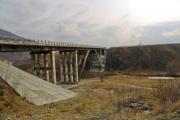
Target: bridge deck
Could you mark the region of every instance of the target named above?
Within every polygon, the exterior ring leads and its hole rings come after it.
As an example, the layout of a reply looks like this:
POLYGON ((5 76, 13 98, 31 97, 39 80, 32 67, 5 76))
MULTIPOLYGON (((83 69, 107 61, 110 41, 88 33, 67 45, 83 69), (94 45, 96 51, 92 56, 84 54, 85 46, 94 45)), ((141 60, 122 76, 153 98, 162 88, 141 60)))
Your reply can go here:
POLYGON ((104 47, 94 46, 88 45, 76 44, 60 42, 50 41, 41 41, 25 40, 16 40, 4 39, 0 39, 0 51, 5 52, 12 52, 16 51, 14 52, 23 51, 29 51, 36 50, 34 51, 42 50, 46 51, 50 50, 50 51, 54 50, 58 50, 62 48, 71 49, 105 49, 104 47))

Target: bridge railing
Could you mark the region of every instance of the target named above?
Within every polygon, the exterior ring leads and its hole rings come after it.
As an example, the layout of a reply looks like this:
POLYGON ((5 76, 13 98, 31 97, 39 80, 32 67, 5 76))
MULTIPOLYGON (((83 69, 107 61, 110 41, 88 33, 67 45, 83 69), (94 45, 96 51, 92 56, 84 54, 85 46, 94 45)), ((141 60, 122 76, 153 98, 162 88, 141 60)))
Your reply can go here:
POLYGON ((59 46, 65 46, 78 47, 88 47, 88 45, 77 44, 65 42, 54 41, 40 40, 33 40, 34 43, 40 45, 46 45, 59 46))
POLYGON ((15 38, 11 39, 7 38, 0 38, 1 39, 3 40, 0 40, 0 43, 9 44, 23 44, 21 45, 25 44, 34 45, 34 44, 39 45, 43 45, 58 46, 72 46, 76 47, 81 45, 77 44, 64 42, 55 41, 41 40, 36 40, 22 39, 15 38))
POLYGON ((16 44, 20 45, 18 44, 23 45, 44 45, 48 46, 46 45, 53 46, 60 46, 64 47, 62 46, 67 47, 96 47, 98 46, 85 45, 81 44, 77 44, 65 42, 56 41, 40 40, 23 39, 13 38, 15 39, 3 38, 4 39, 0 40, 0 44, 16 44))

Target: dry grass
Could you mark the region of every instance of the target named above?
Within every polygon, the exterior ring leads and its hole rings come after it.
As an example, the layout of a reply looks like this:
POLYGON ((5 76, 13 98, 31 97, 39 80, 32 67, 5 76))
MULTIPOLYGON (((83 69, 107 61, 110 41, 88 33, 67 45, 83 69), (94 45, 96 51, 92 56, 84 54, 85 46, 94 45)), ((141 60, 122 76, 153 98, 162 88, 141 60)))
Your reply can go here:
POLYGON ((110 82, 110 84, 112 80, 113 82, 113 84, 119 83, 124 84, 133 85, 137 85, 143 87, 152 87, 152 85, 154 82, 154 80, 151 80, 146 77, 131 76, 125 75, 114 75, 116 76, 111 76, 106 79, 106 81, 110 82))
POLYGON ((154 97, 157 101, 157 104, 155 108, 154 106, 155 113, 163 113, 173 111, 179 108, 180 108, 180 83, 174 80, 160 80, 155 83, 153 93, 154 97))
POLYGON ((13 102, 13 98, 14 98, 12 93, 12 89, 4 82, 0 79, 0 94, 1 92, 0 97, 0 111, 1 111, 6 108, 6 107, 11 106, 12 102, 13 102))
MULTIPOLYGON (((154 97, 153 90, 149 90, 137 88, 134 88, 126 86, 122 86, 119 84, 127 84, 140 86, 145 87, 151 87, 155 83, 154 80, 150 80, 146 77, 138 77, 116 75, 118 76, 110 76, 106 78, 104 82, 100 82, 100 80, 95 80, 90 82, 86 84, 83 84, 77 87, 73 88, 73 91, 78 92, 79 96, 69 100, 48 105, 40 106, 35 106, 27 102, 22 98, 18 96, 13 96, 13 101, 10 100, 11 102, 10 108, 7 108, 10 110, 11 118, 16 119, 15 115, 16 116, 21 117, 32 117, 36 120, 42 119, 45 120, 80 120, 89 118, 96 119, 93 117, 102 118, 108 118, 113 120, 115 119, 120 120, 126 118, 139 118, 139 117, 143 119, 149 117, 142 112, 134 110, 128 109, 130 110, 118 112, 117 103, 125 100, 132 99, 144 101, 153 105, 153 112, 161 110, 157 97, 154 97)), ((179 102, 171 104, 171 109, 167 103, 170 111, 177 109, 180 104, 179 102)))
POLYGON ((176 101, 180 100, 180 83, 177 83, 173 80, 159 80, 154 86, 154 96, 159 99, 160 102, 163 103, 168 101, 174 103, 172 102, 176 102, 176 101))
POLYGON ((120 97, 113 101, 117 102, 116 100, 128 99, 130 98, 142 100, 142 99, 146 101, 147 102, 152 103, 153 107, 153 111, 155 114, 159 114, 163 113, 172 112, 180 108, 180 79, 178 78, 175 80, 151 80, 146 77, 127 76, 123 75, 124 76, 118 75, 110 77, 104 82, 95 84, 94 88, 97 89, 114 89, 118 88, 118 94, 122 94, 121 95, 117 95, 120 97), (118 84, 125 84, 139 86, 144 87, 148 87, 154 88, 151 90, 147 90, 131 89, 126 86, 126 87, 123 88, 121 85, 118 84), (123 92, 124 94, 121 93, 123 92))

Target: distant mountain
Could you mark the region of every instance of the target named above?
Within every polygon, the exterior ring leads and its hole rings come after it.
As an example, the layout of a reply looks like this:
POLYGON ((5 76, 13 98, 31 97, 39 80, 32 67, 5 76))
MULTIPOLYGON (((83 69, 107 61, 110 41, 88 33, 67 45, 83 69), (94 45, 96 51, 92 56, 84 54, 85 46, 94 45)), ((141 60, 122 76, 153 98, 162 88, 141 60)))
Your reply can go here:
MULTIPOLYGON (((5 52, 7 53, 2 52, 2 54, 0 51, 0 57, 5 59, 12 60, 20 60, 29 59, 29 54, 26 52, 21 52, 17 53, 13 52, 5 52)), ((0 30, 0 40, 3 39, 18 40, 18 39, 23 40, 24 40, 24 38, 8 31, 1 29, 0 30)))
POLYGON ((121 47, 111 48, 108 50, 107 61, 107 68, 108 70, 117 71, 131 71, 131 73, 137 71, 141 70, 144 71, 144 70, 151 71, 155 71, 174 72, 180 72, 180 44, 169 44, 164 45, 149 45, 143 46, 125 47, 121 47))
POLYGON ((0 30, 0 39, 24 39, 24 38, 17 35, 8 31, 1 29, 0 30))

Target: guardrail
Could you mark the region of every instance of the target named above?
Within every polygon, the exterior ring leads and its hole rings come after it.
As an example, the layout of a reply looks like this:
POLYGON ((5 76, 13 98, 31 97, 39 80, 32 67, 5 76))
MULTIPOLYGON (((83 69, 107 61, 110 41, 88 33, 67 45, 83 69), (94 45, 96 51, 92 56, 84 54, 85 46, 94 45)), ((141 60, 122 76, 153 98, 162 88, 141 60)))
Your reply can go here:
POLYGON ((90 47, 101 48, 103 47, 95 46, 87 45, 79 44, 64 42, 56 41, 42 40, 38 40, 22 39, 15 39, 3 38, 3 40, 1 37, 2 41, 0 40, 1 45, 2 43, 6 44, 10 43, 14 44, 18 44, 23 45, 23 44, 28 45, 26 44, 32 45, 36 45, 51 46, 56 46, 71 47, 90 47))

